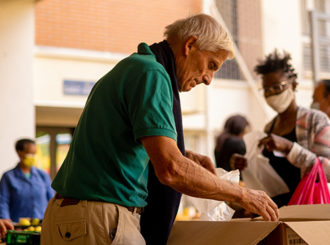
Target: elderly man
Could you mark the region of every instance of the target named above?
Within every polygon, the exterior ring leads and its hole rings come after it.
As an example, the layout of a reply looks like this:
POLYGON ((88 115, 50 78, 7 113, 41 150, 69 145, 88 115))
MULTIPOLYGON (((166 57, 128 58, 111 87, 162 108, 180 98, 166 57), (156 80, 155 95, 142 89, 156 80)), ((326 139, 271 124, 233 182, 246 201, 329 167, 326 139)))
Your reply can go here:
POLYGON ((317 85, 314 90, 313 97, 313 102, 311 107, 322 111, 327 114, 330 119, 330 80, 321 80, 317 85))
MULTIPOLYGON (((277 207, 265 193, 241 187, 230 182, 219 179, 216 175, 214 165, 208 157, 184 150, 180 104, 178 91, 188 91, 199 84, 210 84, 214 74, 220 68, 227 58, 233 58, 232 42, 225 31, 212 17, 202 14, 177 21, 166 27, 165 41, 149 46, 142 42, 138 47, 138 51, 120 62, 96 84, 91 92, 77 127, 67 156, 52 184, 57 193, 49 203, 43 223, 42 244, 65 244, 69 241, 73 244, 145 244, 146 242, 140 232, 140 210, 147 205, 147 192, 149 166, 154 174, 161 184, 182 193, 198 197, 235 202, 252 212, 262 215, 266 220, 278 220, 277 207)), ((172 196, 168 189, 157 186, 152 192, 160 190, 166 201, 172 196)), ((158 243, 147 239, 149 244, 166 244, 166 237, 158 243)), ((176 210, 175 203, 168 202, 171 210, 176 210)), ((160 219, 154 226, 166 221, 160 219)), ((153 231, 147 228, 146 234, 153 231)), ((148 201, 152 203, 152 196, 148 201)))

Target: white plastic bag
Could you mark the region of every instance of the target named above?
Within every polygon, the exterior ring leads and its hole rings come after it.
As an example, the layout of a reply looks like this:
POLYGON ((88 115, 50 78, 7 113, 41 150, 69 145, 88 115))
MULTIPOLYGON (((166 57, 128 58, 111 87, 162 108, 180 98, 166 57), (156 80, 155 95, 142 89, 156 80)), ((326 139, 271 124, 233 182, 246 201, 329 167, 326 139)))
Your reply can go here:
MULTIPOLYGON (((208 199, 198 198, 189 196, 185 196, 185 201, 193 206, 197 209, 201 216, 200 216, 199 220, 210 221, 226 221, 231 219, 235 211, 231 208, 223 201, 219 201, 208 199)), ((222 179, 228 180, 235 183, 239 183, 239 171, 237 170, 232 171, 228 172, 225 170, 217 167, 216 171, 218 176, 222 179)))
POLYGON ((261 154, 261 150, 258 146, 259 140, 267 135, 263 132, 258 131, 254 131, 245 135, 244 139, 246 146, 247 151, 245 155, 247 159, 247 167, 241 172, 242 178, 246 186, 253 189, 262 190, 266 192, 270 197, 272 197, 289 192, 288 186, 286 184, 270 164, 268 159, 261 154))

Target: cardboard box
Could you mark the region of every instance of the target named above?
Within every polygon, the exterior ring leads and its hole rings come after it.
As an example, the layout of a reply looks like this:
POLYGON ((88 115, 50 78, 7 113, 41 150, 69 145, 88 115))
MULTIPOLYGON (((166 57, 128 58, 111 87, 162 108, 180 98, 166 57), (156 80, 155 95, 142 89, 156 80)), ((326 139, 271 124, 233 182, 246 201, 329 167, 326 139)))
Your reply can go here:
POLYGON ((263 245, 301 245, 305 244, 316 245, 330 245, 330 204, 325 205, 309 205, 287 206, 283 207, 279 210, 280 216, 280 221, 276 222, 267 222, 260 219, 253 220, 239 219, 234 219, 230 221, 177 221, 174 225, 167 245, 220 245, 236 245, 252 245, 256 244, 263 245))

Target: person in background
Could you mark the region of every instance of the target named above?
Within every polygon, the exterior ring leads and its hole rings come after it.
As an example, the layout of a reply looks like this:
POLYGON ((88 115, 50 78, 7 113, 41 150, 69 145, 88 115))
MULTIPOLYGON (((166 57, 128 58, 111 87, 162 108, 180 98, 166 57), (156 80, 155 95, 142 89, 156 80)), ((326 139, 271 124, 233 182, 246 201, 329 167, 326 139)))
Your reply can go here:
POLYGON ((0 240, 6 236, 7 230, 13 230, 14 228, 14 227, 10 220, 2 219, 0 219, 0 240))
POLYGON ((272 198, 279 207, 288 203, 300 180, 312 167, 317 157, 322 161, 323 167, 328 180, 330 180, 330 140, 330 125, 328 117, 322 112, 315 110, 302 107, 296 104, 295 93, 297 86, 297 75, 290 62, 291 58, 290 54, 283 52, 283 55, 276 50, 271 53, 255 67, 256 74, 261 75, 264 95, 267 104, 278 113, 265 127, 265 132, 268 136, 259 141, 259 145, 264 147, 262 154, 269 159, 271 165, 287 185, 290 191, 272 198))
POLYGON ((30 139, 21 139, 16 142, 15 147, 19 158, 19 162, 15 168, 4 173, 0 182, 0 219, 9 219, 14 222, 18 222, 20 217, 26 217, 42 219, 48 202, 54 195, 54 191, 51 187, 51 181, 49 175, 41 169, 34 167, 35 163, 36 145, 34 141, 30 139))
MULTIPOLYGON (((214 151, 216 162, 216 166, 224 169, 230 171, 234 169, 233 166, 230 166, 230 160, 233 154, 238 154, 243 155, 246 153, 246 149, 245 144, 243 138, 244 134, 250 131, 250 124, 244 116, 239 115, 235 115, 228 118, 225 123, 222 133, 217 137, 216 142, 216 146, 214 151)), ((244 168, 244 164, 247 162, 242 162, 243 166, 239 168, 244 168)))
POLYGON ((313 102, 311 106, 311 108, 320 110, 326 114, 330 119, 330 80, 322 80, 318 82, 314 90, 313 97, 313 102))
POLYGON ((48 205, 42 225, 41 244, 56 245, 72 243, 77 244, 121 244, 130 245, 155 244, 159 245, 166 244, 179 204, 181 193, 198 197, 237 202, 250 211, 261 215, 267 220, 278 220, 278 211, 276 205, 264 192, 249 189, 218 178, 212 161, 207 157, 184 149, 179 92, 188 91, 200 84, 210 85, 215 72, 218 71, 227 58, 233 58, 233 44, 227 33, 211 16, 200 14, 177 21, 166 27, 165 36, 166 40, 149 46, 145 43, 139 44, 136 52, 121 61, 95 84, 88 98, 84 109, 74 133, 72 142, 68 153, 52 184, 57 193, 48 205), (144 220, 141 224, 143 236, 140 231, 140 212, 147 204, 144 220))

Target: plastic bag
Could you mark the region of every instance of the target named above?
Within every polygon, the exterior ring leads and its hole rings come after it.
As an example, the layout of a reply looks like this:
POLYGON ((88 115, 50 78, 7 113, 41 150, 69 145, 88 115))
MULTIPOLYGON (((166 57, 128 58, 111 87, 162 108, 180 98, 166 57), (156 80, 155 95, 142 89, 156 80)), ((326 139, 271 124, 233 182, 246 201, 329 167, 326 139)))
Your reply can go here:
POLYGON ((288 186, 269 163, 269 159, 265 157, 261 154, 261 150, 258 146, 259 140, 266 136, 265 132, 258 131, 254 131, 249 133, 244 136, 244 141, 246 145, 246 149, 247 151, 245 155, 247 159, 247 167, 241 172, 242 178, 246 186, 252 189, 262 190, 266 192, 270 197, 272 197, 289 192, 288 186))
POLYGON ((298 185, 289 202, 288 205, 316 204, 330 204, 330 196, 326 178, 322 166, 322 164, 318 158, 317 158, 310 172, 302 178, 298 185))
MULTIPOLYGON (((210 221, 227 221, 231 219, 235 211, 230 207, 223 201, 219 201, 208 199, 198 198, 189 196, 185 196, 185 201, 193 206, 197 209, 200 214, 199 220, 210 221)), ((222 179, 228 180, 235 183, 239 183, 239 171, 237 170, 232 171, 228 172, 221 168, 217 168, 216 171, 218 176, 222 179)))

